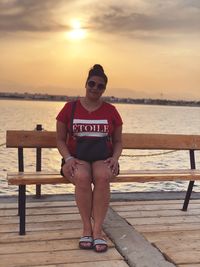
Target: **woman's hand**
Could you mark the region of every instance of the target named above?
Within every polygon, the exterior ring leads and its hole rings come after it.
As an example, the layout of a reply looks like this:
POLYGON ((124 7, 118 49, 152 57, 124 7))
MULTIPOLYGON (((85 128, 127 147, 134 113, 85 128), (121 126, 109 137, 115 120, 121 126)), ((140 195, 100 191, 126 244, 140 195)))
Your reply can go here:
POLYGON ((118 158, 112 157, 111 157, 107 159, 103 162, 107 163, 111 170, 114 175, 117 175, 118 173, 119 164, 118 163, 118 158))
POLYGON ((64 166, 72 178, 74 175, 75 171, 77 168, 77 164, 82 164, 81 161, 73 157, 70 157, 72 158, 68 159, 64 165, 64 166))

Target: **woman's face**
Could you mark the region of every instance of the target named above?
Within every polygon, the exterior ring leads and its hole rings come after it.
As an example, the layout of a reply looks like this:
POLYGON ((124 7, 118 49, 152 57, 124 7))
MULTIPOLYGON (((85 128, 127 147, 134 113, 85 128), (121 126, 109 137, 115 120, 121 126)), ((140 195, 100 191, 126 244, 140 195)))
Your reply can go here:
POLYGON ((92 99, 99 99, 104 92, 106 88, 106 86, 105 82, 103 78, 98 76, 94 76, 90 77, 86 84, 86 96, 92 99))

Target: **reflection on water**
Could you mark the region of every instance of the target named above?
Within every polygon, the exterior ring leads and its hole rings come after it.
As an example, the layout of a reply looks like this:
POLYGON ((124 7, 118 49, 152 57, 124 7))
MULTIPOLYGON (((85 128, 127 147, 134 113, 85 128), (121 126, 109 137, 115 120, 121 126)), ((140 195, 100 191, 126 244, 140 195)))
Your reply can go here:
MULTIPOLYGON (((147 133, 200 134, 200 108, 194 107, 178 107, 141 105, 115 104, 122 117, 124 123, 122 132, 147 133)), ((26 101, 0 100, 0 121, 1 125, 0 134, 0 144, 5 143, 5 134, 7 129, 33 130, 37 124, 42 124, 44 129, 49 130, 55 130, 55 118, 58 113, 65 103, 61 102, 26 101)), ((163 155, 155 156, 150 156, 152 151, 123 151, 123 154, 133 155, 133 157, 120 157, 120 163, 121 169, 144 169, 167 168, 189 168, 189 156, 187 151, 181 151, 163 155), (143 154, 144 156, 136 156, 143 154)), ((16 193, 17 187, 7 187, 6 176, 7 171, 17 171, 17 149, 6 149, 4 146, 0 148, 0 173, 1 177, 0 182, 0 194, 12 194, 16 193)), ((123 191, 127 192, 136 191, 175 190, 184 190, 187 186, 187 182, 167 182, 159 183, 153 182, 151 183, 117 184, 112 185, 112 191, 123 191)), ((58 171, 60 167, 60 156, 56 149, 44 149, 42 154, 43 162, 43 170, 50 171, 58 171)), ((73 192, 74 189, 72 185, 46 185, 42 191, 46 193, 55 193, 73 192)), ((28 172, 35 169, 35 151, 30 149, 25 151, 25 168, 28 172)), ((197 168, 200 168, 200 153, 197 151, 197 168)), ((195 191, 200 191, 200 185, 196 181, 195 191)), ((31 186, 27 188, 29 192, 33 192, 35 187, 31 186)), ((153 151, 154 153, 160 151, 153 151)))

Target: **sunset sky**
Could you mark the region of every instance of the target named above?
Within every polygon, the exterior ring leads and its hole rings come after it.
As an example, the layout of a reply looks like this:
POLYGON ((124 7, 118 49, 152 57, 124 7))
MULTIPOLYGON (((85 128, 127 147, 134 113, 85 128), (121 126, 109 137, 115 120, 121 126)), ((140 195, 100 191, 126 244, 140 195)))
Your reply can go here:
POLYGON ((89 68, 96 63, 102 64, 109 79, 106 95, 122 97, 142 97, 195 100, 200 100, 200 0, 194 0, 112 0, 21 0, 0 0, 0 91, 41 93, 71 95, 84 95, 85 90, 84 86, 89 68))

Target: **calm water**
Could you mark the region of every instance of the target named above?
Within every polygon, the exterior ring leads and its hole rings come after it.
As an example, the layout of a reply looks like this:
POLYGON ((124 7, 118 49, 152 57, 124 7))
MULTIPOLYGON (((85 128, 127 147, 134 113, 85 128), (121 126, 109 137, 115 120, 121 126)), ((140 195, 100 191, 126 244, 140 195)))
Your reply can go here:
MULTIPOLYGON (((139 105, 116 104, 116 106, 121 115, 124 122, 123 128, 123 132, 146 133, 161 133, 184 134, 200 134, 200 108, 196 107, 182 107, 139 105)), ((64 104, 63 102, 46 102, 6 100, 0 100, 0 144, 5 143, 5 138, 6 130, 10 129, 15 130, 33 130, 37 124, 42 124, 45 130, 55 130, 55 117, 64 104)), ((151 156, 152 151, 122 151, 126 155, 134 155, 134 157, 121 156, 120 161, 121 169, 144 169, 167 168, 189 168, 189 157, 188 152, 182 151, 164 155, 155 156, 151 156)), ((16 194, 17 189, 14 185, 8 188, 6 180, 6 171, 17 171, 17 153, 16 149, 6 149, 5 146, 0 146, 0 194, 16 194)), ((184 190, 187 186, 187 182, 171 182, 157 183, 154 182, 150 183, 118 184, 112 186, 112 191, 119 191, 128 192, 137 191, 184 190)), ((58 171, 60 167, 60 157, 56 149, 45 149, 43 152, 43 170, 50 171, 58 171)), ((58 193, 73 192, 74 189, 72 185, 45 185, 42 190, 45 193, 58 193)), ((25 152, 25 169, 28 171, 34 170, 35 158, 34 150, 27 149, 25 152)), ((197 151, 197 167, 200 168, 200 153, 197 151)), ((196 182, 194 191, 200 191, 200 183, 196 182)), ((27 190, 32 193, 34 188, 30 185, 27 190)), ((161 151, 153 151, 154 154, 161 151)))

